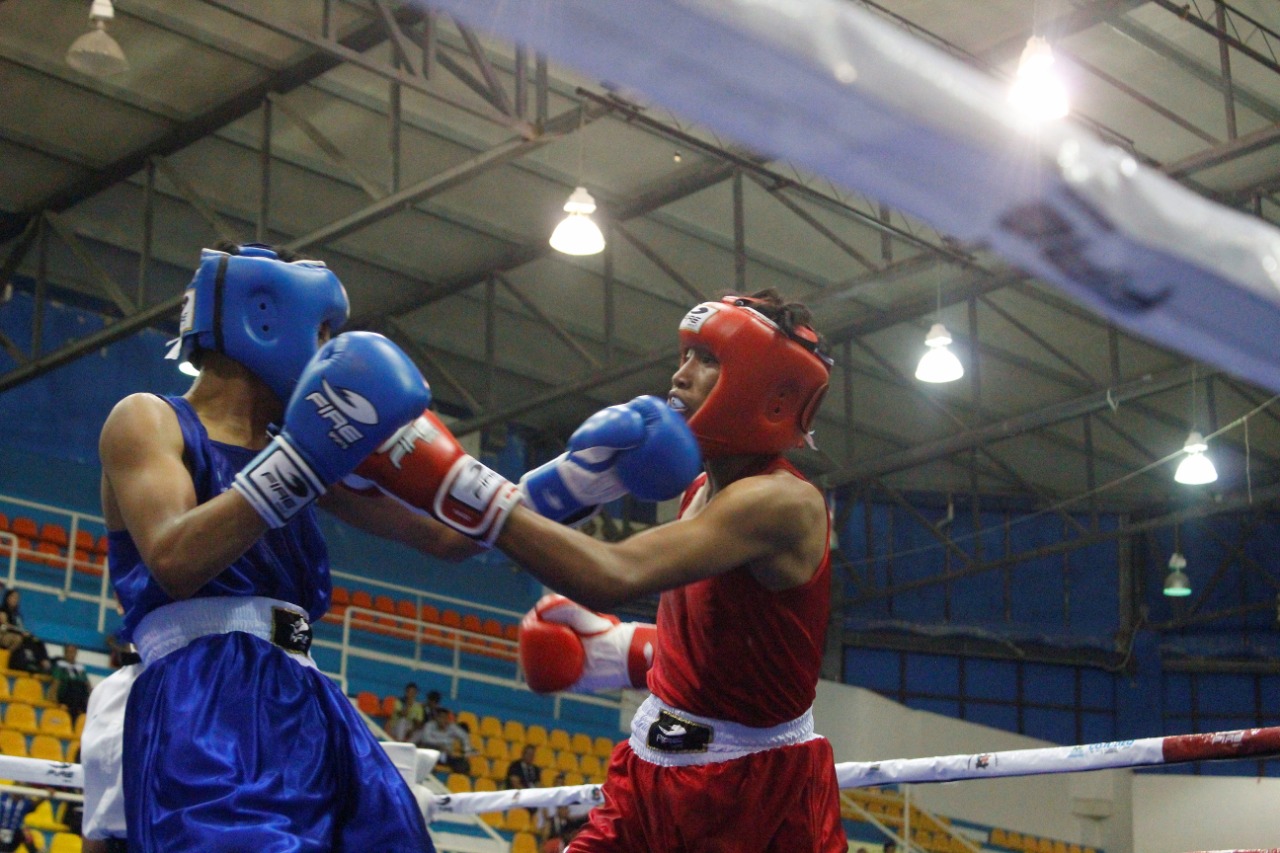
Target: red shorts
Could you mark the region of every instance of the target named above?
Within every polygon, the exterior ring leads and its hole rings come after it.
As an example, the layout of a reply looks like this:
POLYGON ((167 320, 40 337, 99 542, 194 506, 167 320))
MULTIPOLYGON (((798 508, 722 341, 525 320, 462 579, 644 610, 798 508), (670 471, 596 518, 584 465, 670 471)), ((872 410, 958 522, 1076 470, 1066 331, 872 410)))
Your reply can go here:
POLYGON ((728 761, 684 767, 659 766, 640 759, 625 740, 614 749, 603 791, 606 801, 592 810, 588 824, 572 842, 566 853, 596 853, 624 851, 646 853, 847 853, 847 843, 840 815, 839 792, 830 742, 818 737, 805 743, 770 749, 728 761))

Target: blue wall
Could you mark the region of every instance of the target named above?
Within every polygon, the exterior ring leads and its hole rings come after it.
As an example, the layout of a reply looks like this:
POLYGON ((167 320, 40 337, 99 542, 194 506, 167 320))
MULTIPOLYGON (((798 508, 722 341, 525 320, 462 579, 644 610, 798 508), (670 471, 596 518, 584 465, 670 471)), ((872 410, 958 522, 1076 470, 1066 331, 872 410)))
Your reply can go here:
MULTIPOLYGON (((845 630, 930 638, 937 653, 851 647, 843 651, 843 679, 914 707, 1065 744, 1280 725, 1280 675, 1181 672, 1177 665, 1188 660, 1268 661, 1280 657, 1276 609, 1272 606, 1280 580, 1280 519, 1274 513, 1223 515, 1182 524, 1176 545, 1186 556, 1194 591, 1192 599, 1170 599, 1161 594, 1169 556, 1175 549, 1173 530, 1163 529, 1129 537, 1137 629, 1130 638, 1123 630, 1119 538, 1019 562, 1007 567, 859 601, 864 592, 909 584, 965 569, 965 560, 945 548, 911 513, 896 505, 859 501, 838 533, 841 551, 860 582, 844 577, 845 630), (971 639, 1115 653, 1115 667, 1039 663, 1000 656, 963 656, 964 641, 971 639), (1232 610, 1229 618, 1179 624, 1181 617, 1232 610)), ((930 524, 938 524, 965 555, 991 561, 1085 535, 1056 515, 1010 511, 973 513, 958 505, 950 522, 935 498, 916 508, 930 524)), ((1192 765, 1195 773, 1275 775, 1278 762, 1238 761, 1192 765)), ((1118 529, 1119 517, 1105 514, 1097 518, 1098 533, 1118 529)), ((1087 530, 1092 519, 1081 514, 1074 519, 1087 530)))

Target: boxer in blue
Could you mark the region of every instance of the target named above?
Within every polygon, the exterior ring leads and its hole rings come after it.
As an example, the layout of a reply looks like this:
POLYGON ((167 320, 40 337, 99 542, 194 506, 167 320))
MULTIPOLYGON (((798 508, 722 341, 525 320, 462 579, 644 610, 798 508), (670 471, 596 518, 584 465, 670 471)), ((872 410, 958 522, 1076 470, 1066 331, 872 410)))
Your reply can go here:
POLYGON ((332 487, 388 436, 423 412, 431 396, 417 369, 388 339, 359 331, 328 340, 347 319, 347 296, 336 275, 317 262, 292 260, 265 246, 223 246, 205 253, 185 297, 180 337, 170 355, 193 359, 202 374, 182 398, 135 394, 117 403, 101 431, 102 501, 108 527, 111 580, 125 609, 125 631, 137 646, 144 665, 128 699, 124 729, 123 778, 130 851, 431 851, 421 812, 399 774, 339 688, 317 670, 309 655, 310 623, 327 612, 330 598, 329 564, 312 502, 353 525, 449 559, 475 552, 470 541, 393 500, 332 487), (283 424, 274 439, 267 425, 283 424))
MULTIPOLYGON (((182 398, 135 394, 118 403, 101 431, 102 501, 109 531, 111 580, 125 611, 124 631, 143 659, 125 710, 122 783, 130 851, 423 851, 432 849, 415 798, 340 690, 317 670, 309 655, 310 622, 327 612, 330 593, 328 562, 313 503, 355 526, 447 559, 463 559, 484 545, 432 519, 402 493, 406 482, 418 484, 416 466, 398 464, 406 439, 444 430, 425 409, 431 394, 412 362, 383 337, 357 331, 329 340, 347 319, 347 296, 336 276, 318 262, 294 260, 269 247, 224 245, 205 251, 185 298, 179 336, 169 357, 191 359, 202 374, 182 398), (332 489, 377 447, 382 462, 362 472, 374 480, 332 489), (283 424, 273 439, 269 424, 283 424)), ((677 494, 697 472, 696 448, 681 418, 649 398, 601 411, 576 432, 570 453, 540 469, 536 487, 504 488, 500 501, 507 509, 527 499, 541 513, 563 520, 585 503, 601 503, 633 490, 652 500, 677 494), (682 458, 673 482, 657 487, 642 470, 674 453, 682 458), (585 500, 566 506, 567 487, 585 500)), ((483 486, 488 475, 460 459, 449 481, 483 486)), ((451 506, 454 515, 469 513, 468 499, 451 506)))

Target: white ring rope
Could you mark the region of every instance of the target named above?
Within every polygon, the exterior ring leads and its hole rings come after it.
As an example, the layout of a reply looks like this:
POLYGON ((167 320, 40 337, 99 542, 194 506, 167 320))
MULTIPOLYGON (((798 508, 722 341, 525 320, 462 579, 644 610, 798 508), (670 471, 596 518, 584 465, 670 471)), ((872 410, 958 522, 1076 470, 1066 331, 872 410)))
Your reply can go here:
MULTIPOLYGON (((1178 735, 1089 744, 909 759, 836 763, 835 768, 841 789, 903 783, 924 783, 1061 773, 1218 760, 1280 756, 1280 726, 1199 734, 1178 735)), ((576 786, 433 794, 422 803, 428 823, 440 814, 475 814, 508 810, 515 807, 548 808, 570 805, 594 805, 604 801, 601 785, 587 784, 576 786)), ((12 756, 0 755, 0 777, 18 782, 57 787, 83 787, 83 771, 78 764, 12 756)), ((1280 847, 1266 850, 1213 851, 1217 853, 1280 853, 1280 847)))
MULTIPOLYGON (((923 783, 1061 773, 1215 760, 1280 756, 1280 726, 1199 734, 1189 734, 1111 742, 921 758, 837 763, 835 767, 841 789, 903 783, 923 783)), ((588 784, 576 786, 520 789, 488 792, 464 792, 434 795, 432 813, 470 814, 505 810, 517 806, 536 808, 601 803, 600 785, 588 784)), ((0 755, 0 779, 60 787, 83 787, 83 773, 79 764, 0 755)))

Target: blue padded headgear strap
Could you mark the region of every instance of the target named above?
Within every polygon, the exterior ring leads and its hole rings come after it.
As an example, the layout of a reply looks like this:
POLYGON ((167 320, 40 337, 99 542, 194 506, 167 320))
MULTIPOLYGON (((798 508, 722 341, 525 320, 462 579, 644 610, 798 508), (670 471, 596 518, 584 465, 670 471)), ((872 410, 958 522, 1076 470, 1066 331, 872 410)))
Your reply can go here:
POLYGON ((196 348, 223 353, 246 367, 268 385, 283 403, 289 400, 299 374, 318 350, 318 333, 325 322, 335 334, 347 320, 349 308, 346 292, 336 275, 321 262, 309 260, 285 262, 269 247, 246 243, 237 254, 202 249, 201 262, 184 295, 178 344, 167 357, 189 359, 196 348))

